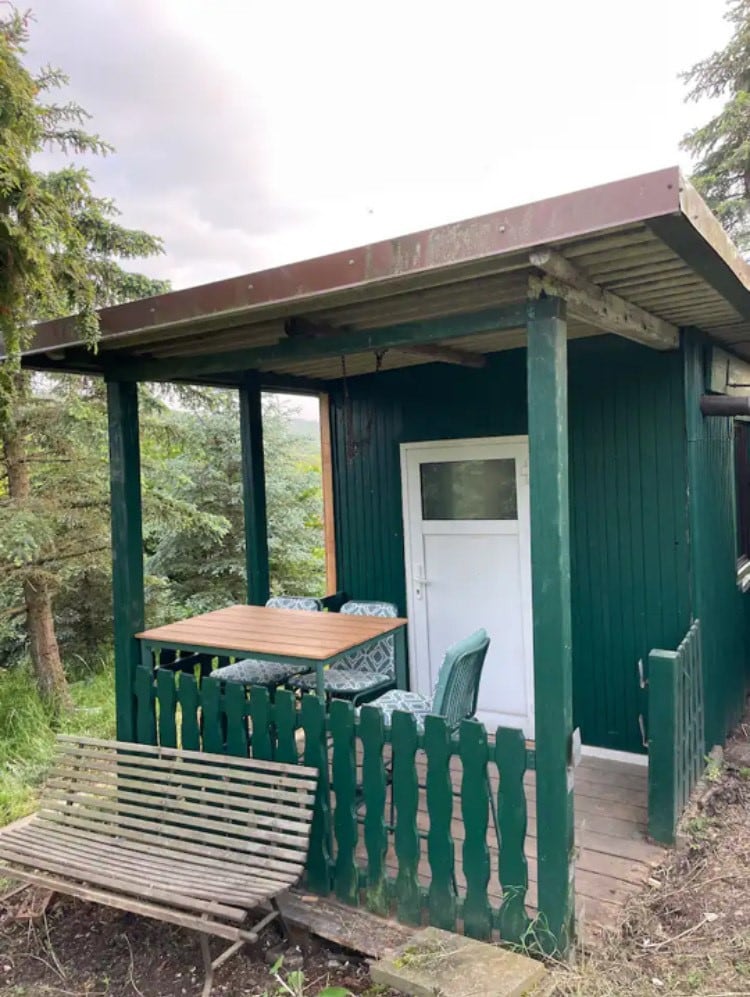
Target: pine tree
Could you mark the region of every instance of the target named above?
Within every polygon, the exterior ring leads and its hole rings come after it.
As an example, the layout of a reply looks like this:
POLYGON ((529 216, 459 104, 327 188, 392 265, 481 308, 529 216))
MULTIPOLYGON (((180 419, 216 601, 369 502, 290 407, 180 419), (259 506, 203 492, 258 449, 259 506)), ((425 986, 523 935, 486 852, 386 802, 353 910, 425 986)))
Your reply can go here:
POLYGON ((57 541, 34 502, 30 464, 33 400, 28 376, 21 370, 20 355, 33 338, 33 322, 75 312, 83 338, 93 346, 98 336, 97 307, 166 290, 166 284, 126 271, 119 261, 155 255, 163 250, 160 240, 144 232, 126 229, 116 223, 117 210, 112 200, 95 196, 87 170, 72 166, 46 173, 35 170, 32 157, 51 146, 67 154, 107 154, 113 150, 101 139, 83 128, 88 115, 75 103, 57 103, 46 98, 68 81, 61 71, 48 67, 35 76, 23 65, 30 18, 13 10, 0 21, 0 331, 5 359, 0 365, 0 435, 7 492, 3 498, 5 519, 15 523, 12 550, 6 534, 0 554, 20 574, 32 662, 41 694, 52 703, 64 706, 69 701, 54 624, 50 565, 58 558, 57 541))
POLYGON ((704 125, 688 133, 681 144, 698 160, 691 179, 740 247, 750 248, 750 0, 730 0, 725 17, 733 26, 733 34, 726 47, 693 66, 682 78, 690 88, 686 99, 696 101, 706 98, 726 98, 722 109, 704 125))

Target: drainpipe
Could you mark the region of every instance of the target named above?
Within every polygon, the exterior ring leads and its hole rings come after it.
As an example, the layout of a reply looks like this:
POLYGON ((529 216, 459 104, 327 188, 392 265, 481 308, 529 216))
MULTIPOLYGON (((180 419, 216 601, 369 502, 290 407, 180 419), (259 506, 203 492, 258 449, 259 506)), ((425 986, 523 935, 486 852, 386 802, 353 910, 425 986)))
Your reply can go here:
POLYGON ((735 396, 711 395, 703 394, 700 400, 700 409, 704 416, 726 417, 741 416, 750 416, 750 396, 735 396))

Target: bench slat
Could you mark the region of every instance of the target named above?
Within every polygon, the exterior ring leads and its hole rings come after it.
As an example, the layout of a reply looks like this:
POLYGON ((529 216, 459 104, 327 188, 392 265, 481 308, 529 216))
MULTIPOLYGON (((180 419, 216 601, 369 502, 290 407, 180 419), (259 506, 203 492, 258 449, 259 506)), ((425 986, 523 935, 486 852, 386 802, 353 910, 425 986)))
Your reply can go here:
POLYGON ((26 830, 32 834, 41 833, 50 838, 84 850, 101 846, 110 847, 113 841, 128 855, 143 854, 149 858, 178 861, 202 872, 211 882, 214 876, 221 876, 229 871, 231 877, 241 883, 248 879, 252 882, 257 880, 270 888, 285 889, 289 884, 289 876, 270 870, 259 859, 255 865, 237 861, 233 853, 227 852, 223 860, 208 856, 202 851, 185 852, 171 845, 166 848, 151 841, 143 841, 126 838, 113 839, 70 825, 62 826, 35 820, 26 830))
POLYGON ((103 846, 73 844, 70 839, 62 836, 58 839, 46 834, 38 835, 31 834, 15 841, 15 848, 28 857, 27 866, 36 868, 38 859, 46 865, 46 857, 67 863, 75 870, 94 868, 112 873, 115 878, 130 877, 131 871, 139 882, 145 880, 157 883, 160 889, 168 888, 186 896, 211 900, 243 909, 265 898, 269 891, 278 888, 276 884, 270 885, 259 880, 253 882, 245 878, 233 878, 230 870, 225 870, 221 876, 198 871, 197 867, 167 860, 151 861, 148 856, 118 849, 110 844, 103 846))
MULTIPOLYGON (((109 888, 120 894, 130 895, 169 904, 178 908, 202 912, 225 919, 240 921, 245 919, 246 909, 225 905, 212 900, 199 899, 175 892, 163 891, 150 880, 139 880, 135 873, 126 879, 117 877, 110 871, 103 871, 88 864, 79 866, 73 861, 58 860, 46 855, 35 856, 24 846, 0 839, 0 858, 14 866, 36 871, 44 871, 69 877, 90 885, 109 888)), ((262 899, 262 893, 257 899, 262 899)))
POLYGON ((147 794, 124 791, 114 787, 106 788, 95 786, 65 789, 59 788, 53 783, 43 797, 42 806, 59 809, 63 814, 71 804, 83 810, 96 809, 128 813, 157 815, 168 824, 172 822, 185 826, 221 831, 226 834, 243 840, 249 837, 257 840, 259 830, 265 840, 294 849, 307 849, 307 827, 301 822, 292 826, 290 830, 276 829, 275 818, 247 811, 223 810, 194 803, 160 799, 151 806, 147 794))
MULTIPOLYGON (((159 784, 158 791, 165 809, 187 810, 208 816, 215 815, 226 821, 235 817, 241 820, 252 829, 260 824, 273 828, 305 834, 313 799, 308 803, 303 796, 298 807, 280 807, 273 803, 259 802, 258 811, 248 809, 246 797, 227 797, 222 794, 211 794, 208 790, 188 789, 176 784, 159 784), (288 814, 289 818, 277 816, 279 812, 288 814), (226 804, 221 803, 222 799, 232 800, 226 804)), ((87 792, 95 791, 104 795, 110 795, 114 792, 123 798, 137 797, 142 800, 146 794, 157 789, 152 782, 146 791, 142 782, 122 777, 116 773, 81 772, 77 776, 62 778, 54 774, 47 780, 46 789, 65 791, 81 789, 87 792)))
POLYGON ((236 925, 224 924, 216 920, 192 915, 187 912, 175 910, 169 907, 141 901, 132 896, 120 895, 90 888, 77 884, 69 880, 20 869, 14 868, 7 872, 12 878, 59 893, 80 899, 159 920, 233 941, 244 939, 255 942, 256 938, 253 932, 244 931, 236 925))
POLYGON ((58 735, 57 740, 62 746, 69 744, 98 747, 117 757, 124 752, 134 755, 148 755, 163 759, 176 759, 184 763, 197 762, 200 769, 205 762, 216 764, 226 774, 229 769, 235 768, 252 778, 254 773, 266 771, 275 777, 290 776, 295 783, 301 779, 308 779, 317 782, 318 771, 314 768, 307 766, 226 755, 126 742, 114 742, 105 740, 69 735, 58 735))

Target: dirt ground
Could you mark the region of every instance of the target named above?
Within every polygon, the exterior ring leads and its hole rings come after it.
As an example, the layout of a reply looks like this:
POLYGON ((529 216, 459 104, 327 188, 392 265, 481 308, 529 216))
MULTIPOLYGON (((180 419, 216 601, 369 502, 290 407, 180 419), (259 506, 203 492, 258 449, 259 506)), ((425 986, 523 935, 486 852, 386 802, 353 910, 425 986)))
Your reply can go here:
MULTIPOLYGON (((11 898, 0 912, 0 996, 5 997, 148 997, 198 997, 203 987, 203 966, 197 937, 187 931, 117 911, 64 898, 56 898, 43 915, 38 917, 41 895, 28 891, 11 898), (36 908, 33 919, 20 918, 30 904, 36 908)), ((278 974, 291 989, 286 990, 273 976, 265 954, 279 939, 270 928, 256 946, 248 946, 214 974, 214 997, 287 997, 314 997, 326 987, 339 987, 357 997, 386 997, 394 992, 373 986, 366 963, 358 957, 296 931, 278 974), (305 982, 298 984, 288 973, 301 967, 305 982)), ((216 954, 228 944, 214 938, 211 953, 216 954)))
MULTIPOLYGON (((750 997, 750 715, 729 741, 723 762, 711 762, 700 795, 681 822, 682 843, 654 873, 647 887, 630 901, 621 927, 601 937, 594 948, 578 953, 572 965, 552 967, 545 997, 750 997)), ((25 891, 0 904, 0 997, 199 997, 204 973, 198 943, 191 933, 116 911, 57 897, 40 916, 41 894, 25 891)), ((392 993, 372 985, 365 961, 300 932, 295 934, 280 974, 288 989, 272 976, 266 952, 279 938, 269 934, 216 972, 214 991, 215 997, 316 997, 325 987, 339 987, 356 997, 386 997, 392 993), (305 983, 290 988, 288 972, 301 967, 305 983)), ((214 952, 224 944, 215 939, 214 952)))
POLYGON ((646 889, 632 899, 619 929, 602 938, 594 950, 579 954, 574 967, 554 970, 550 997, 689 997, 750 997, 750 716, 728 742, 723 762, 710 761, 705 782, 681 823, 682 847, 668 855, 666 862, 656 871, 646 889))

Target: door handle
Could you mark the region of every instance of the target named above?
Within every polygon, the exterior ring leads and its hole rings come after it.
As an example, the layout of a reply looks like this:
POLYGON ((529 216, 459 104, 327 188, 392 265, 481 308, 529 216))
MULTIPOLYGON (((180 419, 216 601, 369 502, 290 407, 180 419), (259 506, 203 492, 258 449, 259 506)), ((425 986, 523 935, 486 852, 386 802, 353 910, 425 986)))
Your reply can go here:
POLYGON ((428 580, 424 577, 424 567, 421 563, 415 566, 414 574, 415 596, 418 600, 422 600, 424 595, 424 588, 429 584, 428 580))

